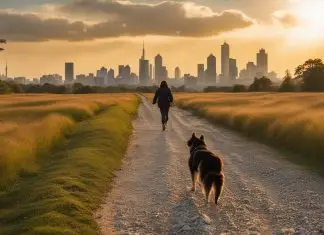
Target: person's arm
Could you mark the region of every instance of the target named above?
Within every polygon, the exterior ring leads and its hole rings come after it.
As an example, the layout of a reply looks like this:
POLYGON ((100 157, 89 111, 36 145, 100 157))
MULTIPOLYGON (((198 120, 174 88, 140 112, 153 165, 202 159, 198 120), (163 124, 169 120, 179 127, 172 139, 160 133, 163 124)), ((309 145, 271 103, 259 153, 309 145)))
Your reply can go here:
POLYGON ((159 94, 159 89, 157 89, 157 92, 156 90, 155 94, 153 101, 153 104, 156 104, 159 94))
POLYGON ((173 95, 170 89, 169 90, 169 99, 170 103, 173 103, 174 100, 173 95))

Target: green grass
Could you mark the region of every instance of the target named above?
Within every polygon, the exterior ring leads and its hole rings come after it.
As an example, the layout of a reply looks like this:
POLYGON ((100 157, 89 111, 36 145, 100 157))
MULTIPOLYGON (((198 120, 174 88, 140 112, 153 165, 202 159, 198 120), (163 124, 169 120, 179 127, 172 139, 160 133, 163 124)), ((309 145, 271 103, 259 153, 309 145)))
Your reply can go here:
POLYGON ((124 101, 109 107, 92 118, 76 124, 58 150, 56 148, 43 164, 41 168, 33 174, 25 175, 14 185, 6 191, 2 191, 0 195, 0 234, 98 234, 98 228, 93 214, 104 198, 105 193, 109 188, 109 183, 113 176, 115 168, 120 167, 122 157, 126 150, 129 137, 132 131, 131 121, 132 117, 136 112, 139 101, 135 98, 131 101, 124 101))

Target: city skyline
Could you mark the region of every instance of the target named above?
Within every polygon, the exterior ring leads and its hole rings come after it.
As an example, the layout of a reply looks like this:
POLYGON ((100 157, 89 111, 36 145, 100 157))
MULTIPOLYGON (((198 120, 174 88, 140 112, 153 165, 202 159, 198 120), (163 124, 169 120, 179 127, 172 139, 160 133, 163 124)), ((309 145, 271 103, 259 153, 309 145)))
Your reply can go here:
MULTIPOLYGON (((226 1, 178 1, 180 2, 133 0, 127 2, 87 0, 75 1, 28 0, 22 1, 0 2, 0 19, 4 24, 0 25, 0 37, 8 40, 5 51, 0 53, 0 72, 4 73, 6 59, 9 65, 9 76, 39 77, 43 74, 57 73, 64 74, 64 68, 60 65, 66 61, 74 61, 76 73, 80 74, 95 70, 102 65, 108 65, 116 69, 119 64, 129 64, 136 72, 138 68, 138 48, 145 39, 147 51, 147 57, 153 63, 153 57, 159 53, 163 55, 165 61, 164 65, 171 71, 178 66, 187 73, 196 74, 196 64, 205 61, 206 56, 212 53, 221 61, 221 52, 218 46, 225 41, 231 45, 231 58, 237 59, 237 67, 241 70, 259 48, 266 48, 271 57, 269 59, 269 71, 274 70, 282 77, 286 68, 291 70, 296 66, 309 58, 320 57, 324 54, 324 34, 322 29, 324 25, 324 17, 320 10, 324 6, 324 2, 320 0, 266 0, 261 2, 256 0, 226 1), (111 23, 117 20, 110 16, 118 16, 124 23, 120 24, 120 28, 113 28, 111 23), (148 18, 146 14, 151 14, 154 9, 154 18, 148 18), (145 15, 139 11, 139 6, 144 9, 145 15), (49 18, 53 19, 52 24, 49 28, 49 18), (99 26, 111 28, 99 30, 99 26)), ((217 63, 217 71, 221 72, 221 68, 217 63)))
POLYGON ((163 80, 171 82, 172 85, 179 86, 184 85, 193 87, 196 86, 230 86, 236 84, 248 84, 253 82, 254 78, 259 78, 263 76, 270 78, 274 83, 279 81, 277 75, 274 71, 268 72, 268 55, 265 49, 261 48, 256 54, 256 58, 255 62, 251 61, 247 62, 246 67, 241 69, 238 74, 237 60, 230 57, 230 45, 225 42, 221 45, 221 62, 217 63, 217 57, 211 53, 207 58, 205 71, 205 64, 197 64, 197 74, 184 73, 182 77, 181 70, 178 65, 174 71, 174 76, 170 76, 169 69, 163 65, 163 56, 157 54, 154 58, 154 66, 146 56, 145 44, 143 40, 142 49, 142 53, 139 59, 139 68, 138 73, 132 70, 131 65, 118 65, 118 73, 115 77, 115 68, 102 66, 96 73, 79 74, 74 72, 74 62, 65 62, 64 81, 62 76, 57 73, 42 75, 40 79, 37 78, 29 79, 23 76, 10 78, 0 75, 0 79, 12 79, 18 83, 27 84, 29 83, 38 84, 50 83, 56 85, 71 85, 74 83, 82 83, 83 85, 98 86, 133 85, 147 86, 160 84, 163 80), (221 72, 217 74, 217 64, 221 66, 221 72))

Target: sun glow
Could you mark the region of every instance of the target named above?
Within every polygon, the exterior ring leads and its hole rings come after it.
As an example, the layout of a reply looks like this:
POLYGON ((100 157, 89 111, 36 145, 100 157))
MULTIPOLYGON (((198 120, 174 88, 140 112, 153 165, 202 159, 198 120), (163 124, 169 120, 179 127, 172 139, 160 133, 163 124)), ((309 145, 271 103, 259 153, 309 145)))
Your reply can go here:
POLYGON ((299 0, 301 1, 297 1, 295 6, 292 10, 293 15, 298 19, 299 25, 291 30, 291 35, 294 39, 313 42, 316 41, 324 41, 324 11, 323 13, 324 5, 324 0, 311 0, 305 1, 299 0))

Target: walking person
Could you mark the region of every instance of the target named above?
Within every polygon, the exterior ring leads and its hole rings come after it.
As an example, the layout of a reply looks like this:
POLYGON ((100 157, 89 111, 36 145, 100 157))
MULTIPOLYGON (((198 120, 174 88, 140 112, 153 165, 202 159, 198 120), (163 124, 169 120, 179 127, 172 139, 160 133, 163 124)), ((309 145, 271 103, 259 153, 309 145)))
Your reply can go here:
POLYGON ((166 81, 162 81, 160 85, 160 87, 156 92, 153 101, 153 105, 157 103, 161 113, 162 127, 163 131, 165 131, 167 122, 168 122, 168 115, 170 107, 173 102, 173 96, 171 91, 166 81))

